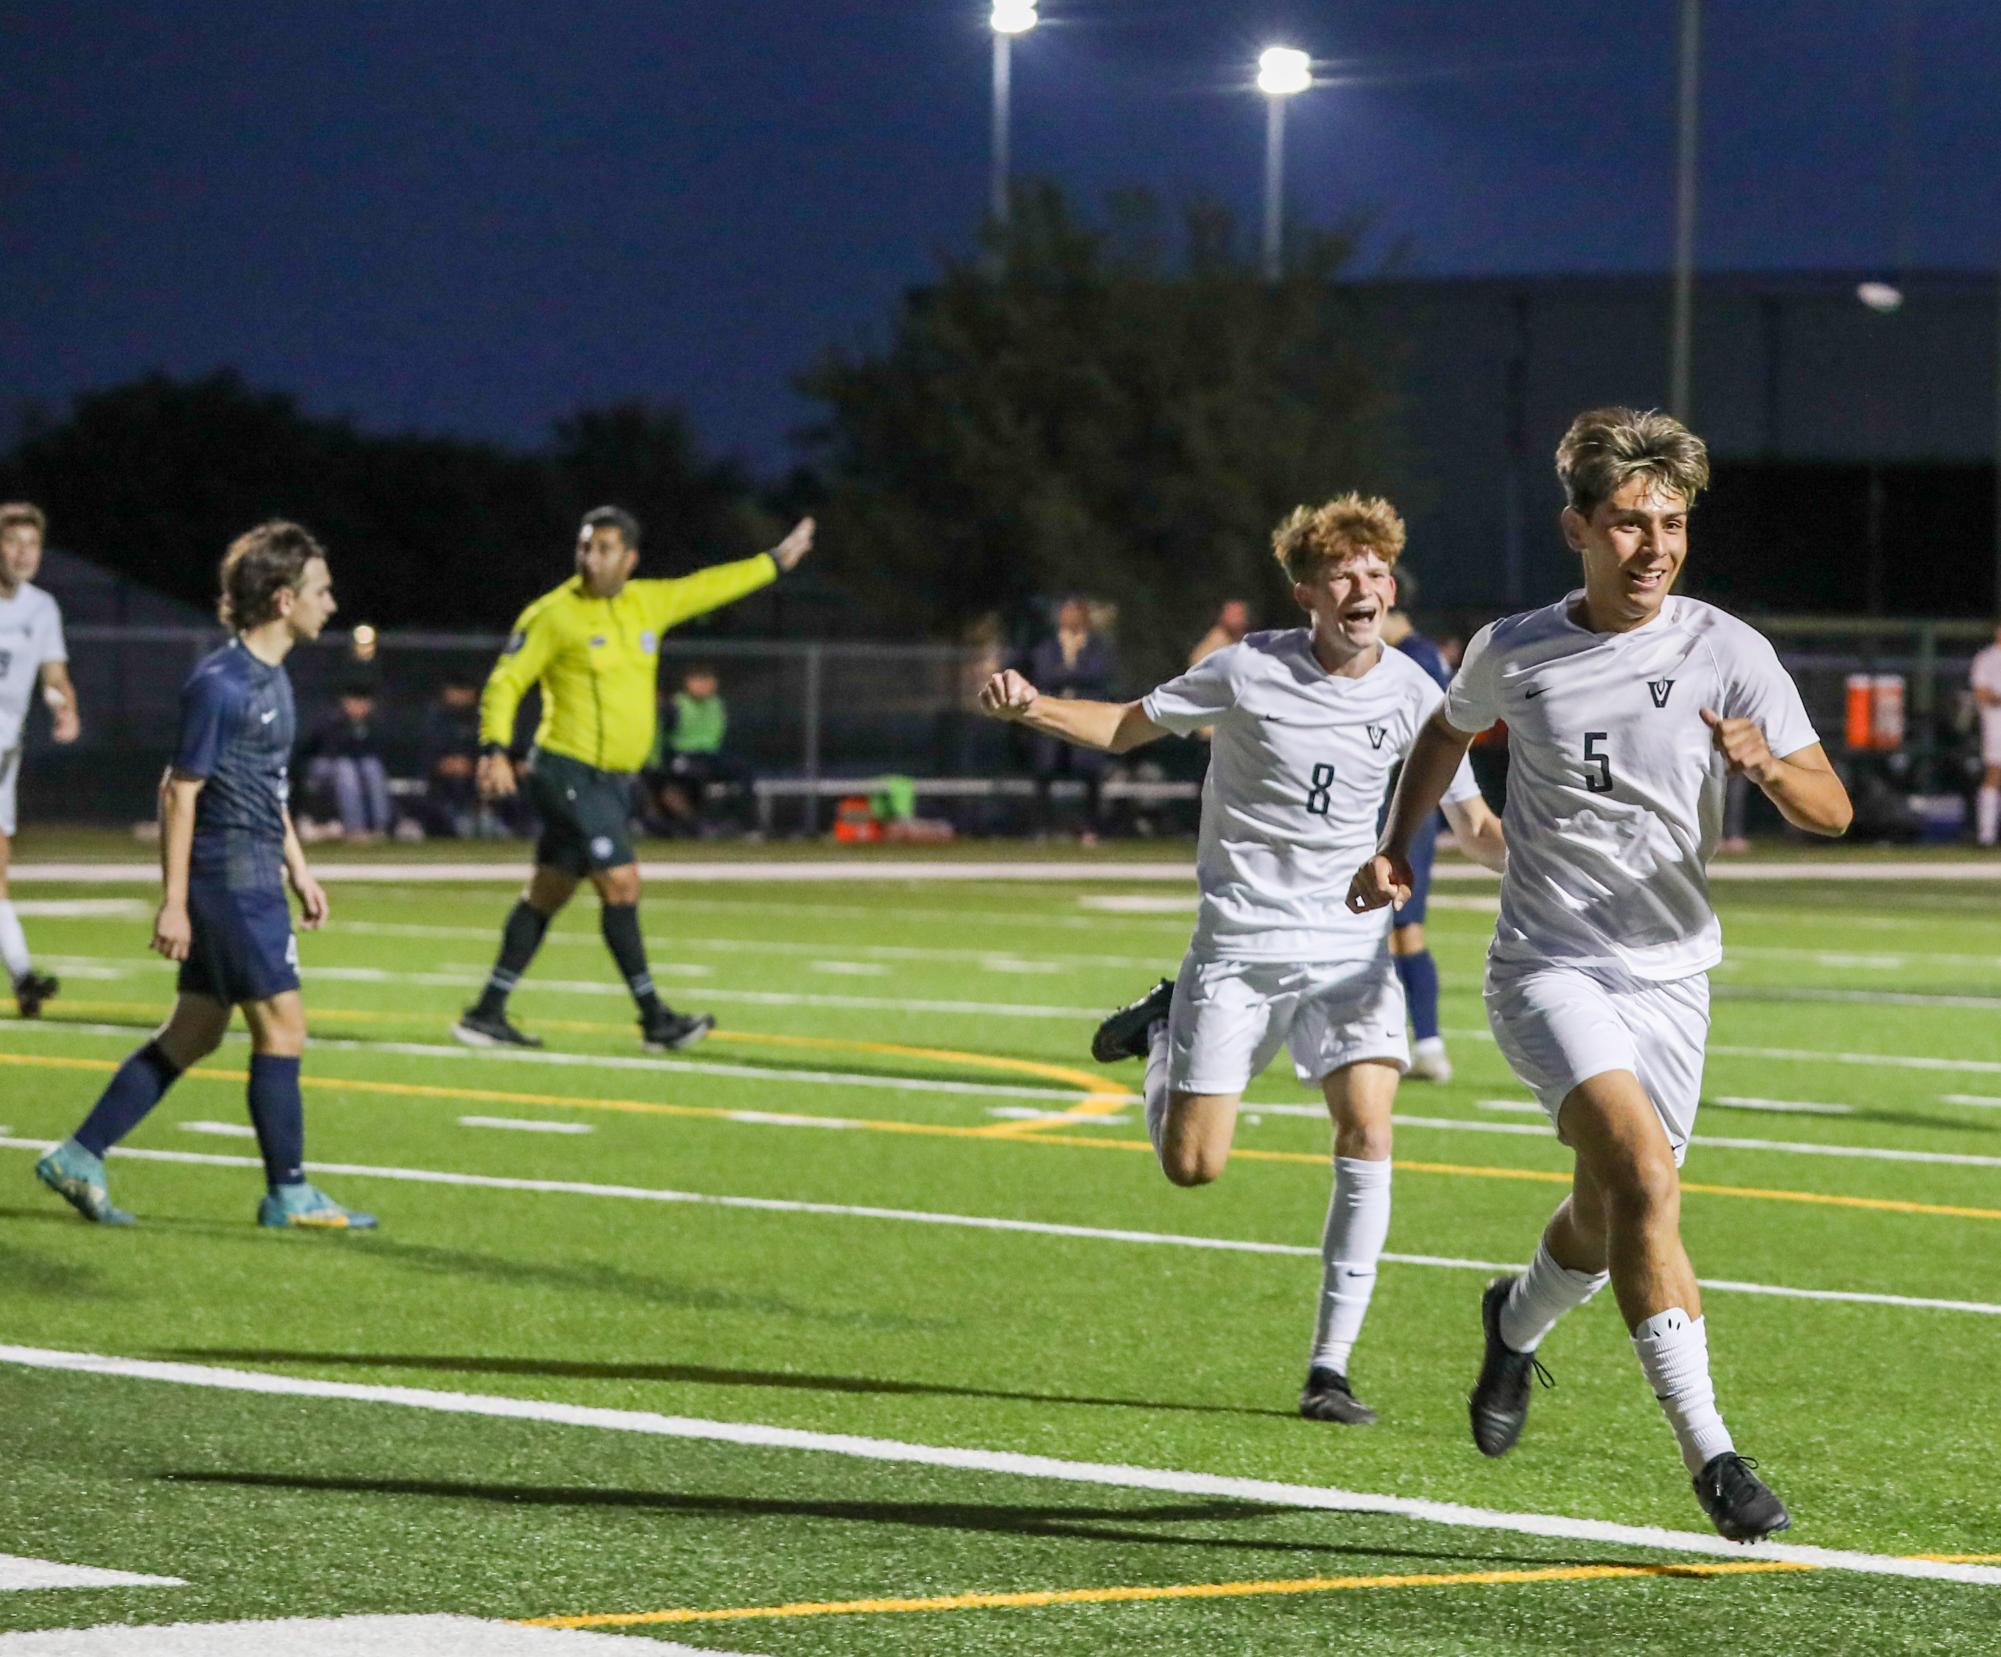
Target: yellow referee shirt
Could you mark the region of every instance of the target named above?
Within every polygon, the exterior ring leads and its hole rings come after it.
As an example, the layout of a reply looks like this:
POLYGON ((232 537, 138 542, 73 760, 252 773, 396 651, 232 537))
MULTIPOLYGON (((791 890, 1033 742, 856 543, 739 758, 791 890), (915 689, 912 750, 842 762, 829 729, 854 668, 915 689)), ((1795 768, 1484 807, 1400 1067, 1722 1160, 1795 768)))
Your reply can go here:
POLYGON ((682 578, 629 580, 615 598, 590 597, 579 575, 534 601, 523 611, 485 687, 480 706, 481 743, 511 744, 518 705, 532 684, 541 686, 542 713, 535 745, 610 772, 636 772, 645 762, 656 738, 658 653, 662 634, 672 626, 735 601, 771 583, 780 571, 772 556, 763 552, 745 560, 713 566, 682 578))

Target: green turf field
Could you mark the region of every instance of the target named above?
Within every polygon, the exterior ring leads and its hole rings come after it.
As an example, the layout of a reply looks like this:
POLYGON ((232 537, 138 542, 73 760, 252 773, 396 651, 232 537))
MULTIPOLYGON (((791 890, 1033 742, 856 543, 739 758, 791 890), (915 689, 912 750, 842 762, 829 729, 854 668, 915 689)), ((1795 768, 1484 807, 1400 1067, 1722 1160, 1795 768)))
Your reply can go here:
POLYGON ((65 987, 41 1025, 0 1024, 0 1264, 8 1285, 0 1364, 0 1554, 181 1579, 184 1585, 0 1591, 0 1630, 446 1610, 752 1654, 1889 1651, 2001 1650, 2001 1586, 1899 1575, 1921 1554, 2001 1564, 2001 1387, 2001 883, 1728 883, 1706 1104, 1683 1203, 1726 1419, 1796 1515, 1785 1543, 1850 1555, 1829 1565, 1713 1544, 1608 1294, 1564 1324, 1541 1354, 1557 1377, 1514 1455, 1490 1464, 1468 1442, 1463 1398, 1478 1361, 1477 1293, 1495 1265, 1521 1262, 1560 1189, 1565 1157, 1485 1036, 1477 974, 1491 919, 1480 882, 1450 882, 1431 918, 1458 1078, 1402 1091, 1392 1240, 1353 1376, 1383 1424, 1352 1430, 1297 1419, 1329 1178, 1327 1126, 1283 1063, 1256 1085, 1224 1180, 1190 1193, 1160 1179, 1128 1095, 1138 1068, 1095 1069, 1083 1051, 1096 1016, 1177 963, 1193 908, 1187 888, 1121 880, 1115 862, 1095 882, 654 884, 643 911, 663 992, 722 1021, 689 1056, 643 1055, 587 904, 561 919, 514 1008, 551 1046, 533 1057, 460 1052, 445 1031, 487 965, 510 885, 332 883, 333 926, 301 941, 315 1045, 307 1060, 308 1153, 322 1185, 383 1218, 372 1237, 262 1234, 236 1041, 180 1085, 110 1166, 136 1230, 89 1228, 31 1179, 35 1148, 64 1135, 170 996, 171 968, 146 954, 151 887, 17 881, 31 942, 65 987), (91 1374, 54 1353, 139 1361, 91 1374))

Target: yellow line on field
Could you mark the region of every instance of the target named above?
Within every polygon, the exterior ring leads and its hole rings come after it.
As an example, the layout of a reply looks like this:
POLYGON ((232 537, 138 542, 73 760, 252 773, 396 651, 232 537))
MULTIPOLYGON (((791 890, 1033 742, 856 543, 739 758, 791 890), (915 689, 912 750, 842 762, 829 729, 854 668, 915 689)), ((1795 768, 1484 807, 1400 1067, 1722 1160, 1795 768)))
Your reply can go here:
MULTIPOLYGON (((789 1116, 805 1127, 833 1121, 855 1129, 896 1134, 993 1141, 986 1127, 853 1117, 818 1118, 808 1113, 786 1113, 652 1101, 305 1075, 300 1079, 304 1087, 376 1095, 501 1103, 721 1121, 753 1116, 767 1122, 789 1116)), ((1682 1185, 1683 1192, 1763 1200, 1793 1202, 1902 1214, 2001 1221, 2001 1209, 1936 1204, 1770 1188, 1751 1188, 1693 1182, 1682 1185)), ((1397 1166, 1402 1172, 1568 1185, 1572 1176, 1560 1171, 1457 1164, 1398 1158, 1397 1166)), ((1001 1143, 1153 1154, 1146 1140, 1023 1133, 1001 1143)), ((118 1067, 113 1061, 45 1055, 0 1053, 0 1065, 109 1072, 118 1067)), ((1233 1160, 1327 1166, 1325 1154, 1242 1147, 1230 1152, 1233 1160)), ((187 1073, 197 1079, 242 1082, 246 1073, 201 1066, 187 1073)))
MULTIPOLYGON (((885 1042, 721 1029, 712 1032, 710 1042, 801 1048, 916 1059, 1056 1081, 1078 1088, 1085 1096, 1077 1108, 1108 1098, 1111 1105, 1124 1103, 1124 1094, 1109 1093, 1102 1075, 1077 1068, 1022 1058, 885 1042)), ((64 1010, 89 1013, 135 1013, 159 1016, 158 1002, 79 1000, 64 996, 64 1010)), ((372 1022, 407 1021, 418 1015, 396 1010, 315 1008, 316 1020, 372 1022)), ((568 1019, 537 1019, 539 1027, 577 1032, 630 1034, 631 1025, 604 1021, 568 1019)), ((54 1026, 64 1022, 60 1017, 48 1021, 54 1026)))
POLYGON ((1816 1566, 1778 1560, 1706 1563, 1564 1566, 1531 1569, 1258 1580, 1218 1583, 970 1593, 920 1598, 884 1598, 721 1609, 672 1609, 519 1619, 524 1625, 557 1628, 607 1627, 837 1615, 925 1612, 972 1609, 1287 1595, 1357 1590, 1520 1584, 1665 1577, 1703 1577, 1813 1571, 1816 1566))
POLYGON ((1982 1554, 1926 1553, 1904 1556, 1908 1558, 1943 1563, 1974 1564, 2001 1563, 2001 1554, 1988 1553, 1982 1554))

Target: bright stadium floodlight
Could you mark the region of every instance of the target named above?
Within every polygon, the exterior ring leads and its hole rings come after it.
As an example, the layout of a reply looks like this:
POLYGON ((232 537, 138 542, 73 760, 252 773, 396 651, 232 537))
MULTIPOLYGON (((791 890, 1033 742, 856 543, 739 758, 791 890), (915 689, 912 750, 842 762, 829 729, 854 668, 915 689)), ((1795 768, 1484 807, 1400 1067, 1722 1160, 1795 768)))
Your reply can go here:
POLYGON ((1277 281, 1282 271, 1283 203, 1283 136, 1285 103, 1290 97, 1309 89, 1313 81, 1309 54, 1295 48, 1274 46, 1265 50, 1259 57, 1257 87, 1267 98, 1267 136, 1263 268, 1267 281, 1277 281))
POLYGON ((1284 47, 1272 47, 1265 50, 1259 58, 1258 89, 1270 96, 1280 97, 1293 95, 1309 89, 1312 83, 1311 62, 1308 53, 1297 49, 1284 47))
POLYGON ((993 35, 992 114, 992 146, 990 212, 994 224, 1004 231, 1010 218, 1010 143, 1011 49, 1013 37, 1027 33, 1040 21, 1037 10, 1039 0, 993 0, 989 22, 993 35))
POLYGON ((1858 285, 1856 295, 1860 302, 1873 311, 1884 314, 1892 313, 1900 309, 1904 301, 1904 296, 1901 290, 1893 284, 1883 282, 1869 281, 1858 285))

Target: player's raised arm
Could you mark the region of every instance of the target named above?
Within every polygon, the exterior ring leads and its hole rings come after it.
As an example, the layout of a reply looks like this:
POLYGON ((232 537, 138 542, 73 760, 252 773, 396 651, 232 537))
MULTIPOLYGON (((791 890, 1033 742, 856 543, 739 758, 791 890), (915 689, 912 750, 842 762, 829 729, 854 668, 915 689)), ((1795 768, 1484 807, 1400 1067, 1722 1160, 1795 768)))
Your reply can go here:
POLYGON ((1121 703, 1041 696, 1036 687, 1020 672, 1010 668, 992 676, 979 694, 980 711, 1005 722, 1019 723, 1043 733, 1093 749, 1122 754, 1168 733, 1147 716, 1140 701, 1121 703))
POLYGON ((1699 713, 1711 730, 1714 748, 1725 757, 1732 773, 1748 777, 1772 802, 1789 824, 1804 831, 1834 838, 1845 833, 1853 820, 1853 808, 1845 787, 1819 743, 1813 743, 1782 758, 1773 755, 1760 722, 1749 718, 1725 718, 1706 706, 1699 713))

